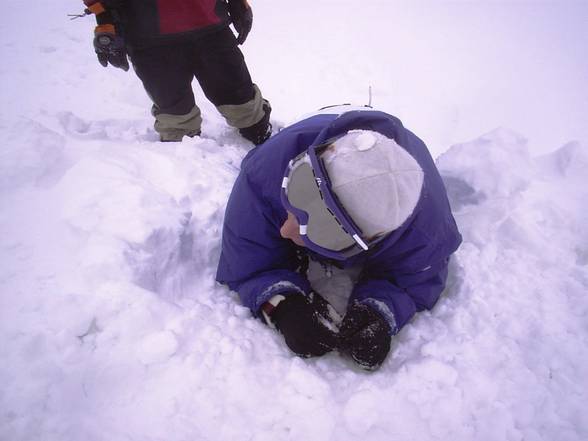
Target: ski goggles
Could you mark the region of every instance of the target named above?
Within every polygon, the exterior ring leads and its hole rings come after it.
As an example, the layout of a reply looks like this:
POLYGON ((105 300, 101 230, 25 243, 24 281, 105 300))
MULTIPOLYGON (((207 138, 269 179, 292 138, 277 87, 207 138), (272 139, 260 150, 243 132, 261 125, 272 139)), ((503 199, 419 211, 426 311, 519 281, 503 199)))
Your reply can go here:
POLYGON ((295 216, 300 226, 300 235, 306 246, 310 249, 326 257, 343 260, 367 250, 383 237, 378 237, 370 240, 362 236, 361 230, 353 221, 345 211, 331 188, 331 183, 321 156, 333 144, 334 140, 330 140, 324 143, 313 146, 290 161, 283 178, 281 192, 281 200, 284 207, 295 216))

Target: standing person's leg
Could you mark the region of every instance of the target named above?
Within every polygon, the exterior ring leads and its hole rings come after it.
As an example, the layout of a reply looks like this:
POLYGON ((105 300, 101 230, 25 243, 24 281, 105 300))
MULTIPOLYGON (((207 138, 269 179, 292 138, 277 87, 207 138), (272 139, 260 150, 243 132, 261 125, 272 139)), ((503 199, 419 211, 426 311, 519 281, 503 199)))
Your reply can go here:
POLYGON ((141 80, 147 93, 153 102, 152 113, 155 118, 154 128, 159 133, 161 141, 181 141, 184 136, 194 136, 200 134, 202 120, 200 110, 195 104, 191 83, 194 76, 190 58, 190 48, 185 45, 171 45, 132 51, 131 58, 136 74, 141 80))
POLYGON ((269 122, 271 107, 268 101, 263 98, 259 89, 252 81, 242 53, 238 47, 234 36, 228 27, 198 39, 195 45, 194 73, 202 88, 205 95, 217 108, 229 125, 238 128, 242 136, 256 144, 262 144, 271 134, 271 126, 269 122))

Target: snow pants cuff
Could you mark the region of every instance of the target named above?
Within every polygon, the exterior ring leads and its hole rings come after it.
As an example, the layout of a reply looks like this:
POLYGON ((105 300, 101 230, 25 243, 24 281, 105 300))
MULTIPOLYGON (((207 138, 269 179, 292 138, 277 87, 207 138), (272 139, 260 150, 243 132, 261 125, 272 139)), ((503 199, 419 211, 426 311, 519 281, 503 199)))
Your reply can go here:
POLYGON ((159 133, 161 141, 181 141, 184 136, 195 136, 200 134, 201 130, 202 119, 200 109, 195 105, 189 113, 182 115, 176 115, 163 113, 159 113, 156 106, 153 106, 152 113, 155 117, 154 129, 159 133))
POLYGON ((218 106, 217 109, 226 120, 229 125, 239 129, 251 127, 260 121, 265 117, 264 102, 265 102, 257 85, 253 84, 253 86, 255 93, 253 99, 241 104, 226 104, 218 106))

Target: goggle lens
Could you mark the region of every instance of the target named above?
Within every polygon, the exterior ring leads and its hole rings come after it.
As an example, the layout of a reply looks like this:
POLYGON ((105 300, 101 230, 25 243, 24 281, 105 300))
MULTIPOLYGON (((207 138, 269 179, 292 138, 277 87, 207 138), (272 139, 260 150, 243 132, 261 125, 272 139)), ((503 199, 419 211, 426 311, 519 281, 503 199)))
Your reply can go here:
POLYGON ((286 187, 286 196, 289 204, 296 209, 294 214, 302 225, 306 223, 306 235, 309 240, 320 247, 335 251, 341 251, 356 245, 356 242, 351 234, 346 231, 338 221, 335 215, 328 207, 325 202, 308 157, 304 156, 295 161, 288 176, 288 183, 286 187), (308 220, 302 220, 300 215, 297 211, 303 211, 306 215, 308 220))

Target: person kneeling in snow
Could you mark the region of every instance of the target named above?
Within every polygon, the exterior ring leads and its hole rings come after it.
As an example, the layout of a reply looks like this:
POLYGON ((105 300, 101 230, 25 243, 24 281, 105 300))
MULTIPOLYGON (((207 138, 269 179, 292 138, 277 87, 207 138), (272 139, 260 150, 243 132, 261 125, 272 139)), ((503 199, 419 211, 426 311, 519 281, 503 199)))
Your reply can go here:
POLYGON ((461 238, 451 212, 443 182, 424 143, 393 116, 374 110, 352 110, 337 114, 341 108, 312 116, 284 129, 263 145, 252 150, 243 161, 241 171, 234 185, 226 210, 217 280, 238 293, 244 305, 284 335, 286 344, 293 352, 304 357, 319 356, 335 349, 348 354, 363 368, 374 369, 380 366, 389 352, 391 339, 418 311, 432 308, 446 285, 449 257, 459 246, 461 238), (333 266, 358 273, 346 305, 343 319, 338 318, 330 304, 312 288, 307 276, 308 260, 320 262, 325 269, 333 266))

